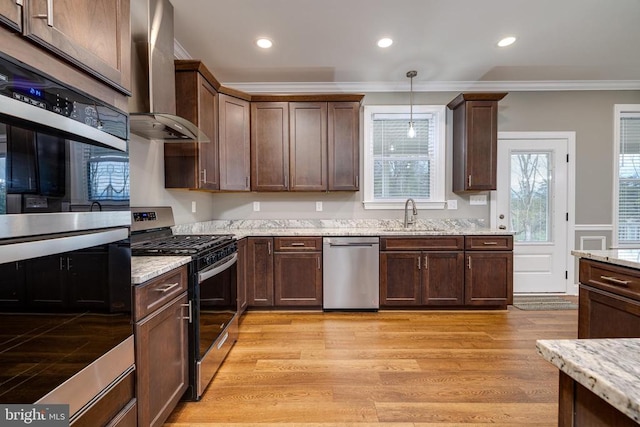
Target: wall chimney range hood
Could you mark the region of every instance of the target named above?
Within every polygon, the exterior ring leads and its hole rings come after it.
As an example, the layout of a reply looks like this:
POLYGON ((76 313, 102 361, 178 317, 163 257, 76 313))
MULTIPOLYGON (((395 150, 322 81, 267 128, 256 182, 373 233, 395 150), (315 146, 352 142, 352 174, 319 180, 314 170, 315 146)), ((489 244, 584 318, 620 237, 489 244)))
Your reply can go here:
POLYGON ((210 142, 209 137, 194 124, 187 120, 176 115, 174 49, 173 7, 169 0, 131 0, 132 70, 132 95, 129 101, 130 123, 130 132, 149 140, 161 140, 165 142, 210 142))

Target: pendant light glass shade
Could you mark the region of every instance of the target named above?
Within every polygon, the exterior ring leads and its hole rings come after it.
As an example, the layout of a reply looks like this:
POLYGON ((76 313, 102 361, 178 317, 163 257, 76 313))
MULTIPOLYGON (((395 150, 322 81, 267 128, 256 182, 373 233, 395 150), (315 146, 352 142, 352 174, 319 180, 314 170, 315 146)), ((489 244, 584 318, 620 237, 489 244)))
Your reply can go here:
POLYGON ((406 76, 410 79, 410 115, 409 128, 407 134, 408 138, 413 138, 416 136, 416 132, 414 126, 412 113, 413 103, 413 77, 417 76, 417 71, 413 70, 407 72, 406 76))

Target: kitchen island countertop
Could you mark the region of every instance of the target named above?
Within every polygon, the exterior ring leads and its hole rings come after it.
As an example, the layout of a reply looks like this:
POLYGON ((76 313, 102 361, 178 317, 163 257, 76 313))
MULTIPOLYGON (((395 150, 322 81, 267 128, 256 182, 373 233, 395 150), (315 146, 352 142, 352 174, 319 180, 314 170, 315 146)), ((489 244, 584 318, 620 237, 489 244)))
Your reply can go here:
POLYGON ((608 263, 633 268, 640 269, 640 249, 634 249, 632 249, 592 250, 575 250, 571 251, 571 254, 580 258, 585 258, 608 263))
POLYGON ((536 347, 540 355, 574 380, 617 409, 635 421, 640 422, 640 362, 640 338, 626 338, 624 339, 588 339, 566 340, 538 340, 536 347))

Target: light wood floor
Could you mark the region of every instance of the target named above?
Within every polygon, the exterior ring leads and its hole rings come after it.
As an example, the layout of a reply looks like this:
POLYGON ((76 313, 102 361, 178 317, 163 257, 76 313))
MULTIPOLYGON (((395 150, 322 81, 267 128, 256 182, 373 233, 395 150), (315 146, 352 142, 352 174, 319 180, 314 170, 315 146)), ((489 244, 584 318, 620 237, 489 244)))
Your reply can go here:
POLYGON ((577 310, 557 311, 523 311, 510 307, 505 311, 469 311, 348 313, 296 312, 249 312, 241 323, 239 339, 200 402, 180 403, 164 426, 245 426, 254 425, 327 426, 331 425, 466 426, 476 425, 509 426, 557 426, 558 370, 539 356, 534 348, 536 339, 571 339, 577 336, 577 310))

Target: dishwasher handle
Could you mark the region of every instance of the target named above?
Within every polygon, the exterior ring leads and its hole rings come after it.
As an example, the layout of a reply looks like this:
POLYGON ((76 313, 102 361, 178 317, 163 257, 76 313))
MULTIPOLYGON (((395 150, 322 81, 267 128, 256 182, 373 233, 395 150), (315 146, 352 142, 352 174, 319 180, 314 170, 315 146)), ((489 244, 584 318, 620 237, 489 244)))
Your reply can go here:
POLYGON ((376 243, 329 243, 330 248, 331 247, 370 247, 377 246, 380 244, 376 243))

